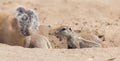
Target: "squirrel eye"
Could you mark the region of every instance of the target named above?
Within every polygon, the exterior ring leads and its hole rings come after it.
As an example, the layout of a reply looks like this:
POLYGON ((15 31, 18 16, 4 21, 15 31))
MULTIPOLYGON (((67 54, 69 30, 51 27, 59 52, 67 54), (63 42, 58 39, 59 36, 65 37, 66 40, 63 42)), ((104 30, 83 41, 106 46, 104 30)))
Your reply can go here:
POLYGON ((59 31, 61 32, 66 30, 67 29, 63 28, 59 31))
POLYGON ((70 31, 73 31, 71 30, 73 29, 69 28, 70 31))
POLYGON ((63 31, 67 29, 63 28, 60 30, 63 31))

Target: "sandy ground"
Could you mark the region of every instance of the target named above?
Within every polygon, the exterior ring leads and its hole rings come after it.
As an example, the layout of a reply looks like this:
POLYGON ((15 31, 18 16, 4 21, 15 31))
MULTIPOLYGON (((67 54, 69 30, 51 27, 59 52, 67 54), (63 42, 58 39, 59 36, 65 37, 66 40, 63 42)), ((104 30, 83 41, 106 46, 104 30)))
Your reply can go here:
MULTIPOLYGON (((119 59, 120 53, 119 55, 120 47, 120 31, 119 33, 120 27, 120 7, 119 9, 120 4, 120 0, 76 0, 0 0, 0 42, 7 40, 6 35, 7 33, 7 36, 10 36, 10 38, 15 38, 12 33, 9 29, 13 29, 9 27, 9 21, 13 20, 13 19, 15 12, 15 8, 19 5, 21 5, 31 9, 34 9, 38 15, 38 16, 40 20, 40 25, 45 25, 40 27, 39 33, 44 35, 48 37, 50 40, 54 48, 66 48, 66 46, 65 41, 61 41, 61 42, 54 38, 54 36, 48 35, 51 29, 54 29, 62 25, 65 25, 70 27, 74 30, 80 30, 80 35, 87 39, 92 39, 91 34, 93 34, 97 36, 101 36, 103 37, 102 42, 104 48, 100 48, 80 49, 71 50, 63 49, 50 50, 36 49, 29 49, 21 47, 9 46, 1 44, 0 45, 0 60, 3 61, 28 61, 26 60, 32 61, 36 61, 40 60, 45 61, 49 60, 50 61, 79 61, 77 60, 86 61, 119 61, 119 59), (50 30, 47 26, 51 26, 50 30)), ((10 41, 12 42, 10 43, 18 43, 16 42, 10 41)))
POLYGON ((120 48, 99 48, 93 49, 95 48, 91 49, 92 48, 88 49, 71 49, 73 50, 69 49, 71 50, 65 49, 42 49, 36 48, 30 49, 17 46, 11 46, 13 47, 5 45, 0 45, 1 49, 0 47, 0 60, 3 61, 119 61, 120 59, 120 48))

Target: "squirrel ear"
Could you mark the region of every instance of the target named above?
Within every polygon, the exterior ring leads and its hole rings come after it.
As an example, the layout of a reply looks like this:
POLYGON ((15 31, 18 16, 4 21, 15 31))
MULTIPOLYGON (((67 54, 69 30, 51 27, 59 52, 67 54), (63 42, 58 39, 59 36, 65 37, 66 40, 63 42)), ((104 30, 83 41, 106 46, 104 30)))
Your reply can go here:
POLYGON ((63 31, 67 29, 63 28, 60 30, 63 31))
POLYGON ((18 7, 17 5, 16 11, 20 13, 22 13, 26 11, 27 10, 23 7, 19 5, 18 7))

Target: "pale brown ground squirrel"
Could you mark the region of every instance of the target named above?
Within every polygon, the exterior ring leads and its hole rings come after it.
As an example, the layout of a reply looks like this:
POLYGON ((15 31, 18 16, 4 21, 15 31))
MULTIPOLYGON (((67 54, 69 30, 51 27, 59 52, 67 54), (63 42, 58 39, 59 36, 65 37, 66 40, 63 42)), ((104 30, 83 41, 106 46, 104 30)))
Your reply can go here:
POLYGON ((57 28, 56 32, 56 36, 61 39, 66 38, 67 41, 68 49, 81 48, 88 48, 97 47, 101 47, 101 44, 97 42, 91 40, 87 40, 81 37, 82 36, 77 36, 75 33, 70 27, 66 26, 62 26, 58 28, 57 28))

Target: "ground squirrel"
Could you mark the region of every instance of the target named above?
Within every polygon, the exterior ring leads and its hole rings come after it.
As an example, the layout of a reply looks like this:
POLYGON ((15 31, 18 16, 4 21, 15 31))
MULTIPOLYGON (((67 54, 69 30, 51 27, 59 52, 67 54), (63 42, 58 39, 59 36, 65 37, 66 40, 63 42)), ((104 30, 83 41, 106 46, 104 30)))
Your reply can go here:
POLYGON ((85 39, 80 36, 77 36, 75 33, 70 27, 66 26, 62 26, 58 28, 57 28, 56 32, 56 36, 61 39, 65 37, 67 40, 67 44, 69 49, 80 48, 88 48, 97 47, 101 47, 101 44, 94 41, 90 41, 85 39))
POLYGON ((21 7, 17 7, 16 12, 16 17, 19 29, 20 34, 24 35, 26 37, 24 41, 26 41, 24 43, 24 47, 30 47, 33 48, 31 47, 45 48, 46 49, 51 48, 51 45, 49 41, 45 36, 41 35, 40 36, 37 32, 39 26, 39 22, 36 14, 34 10, 27 9, 23 7, 19 6, 21 7))

